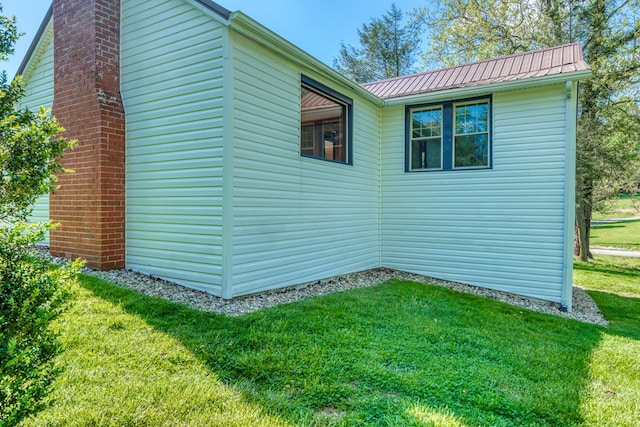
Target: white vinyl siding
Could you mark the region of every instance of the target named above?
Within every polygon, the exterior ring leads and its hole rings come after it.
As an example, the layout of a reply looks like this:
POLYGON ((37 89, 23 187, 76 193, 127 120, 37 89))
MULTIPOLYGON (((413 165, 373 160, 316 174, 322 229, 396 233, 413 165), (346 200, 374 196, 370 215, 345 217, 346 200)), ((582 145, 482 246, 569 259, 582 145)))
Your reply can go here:
POLYGON ((564 84, 548 87, 499 93, 493 96, 493 170, 444 171, 422 174, 404 172, 404 108, 400 106, 383 109, 382 156, 382 266, 524 295, 560 302, 563 276, 563 211, 565 184, 565 97, 564 84))
MULTIPOLYGON (((201 2, 190 0, 121 0, 121 92, 126 115, 126 267, 226 298, 285 287, 376 267, 387 267, 558 302, 570 303, 571 253, 573 175, 566 169, 575 163, 566 146, 574 133, 575 110, 568 104, 566 84, 490 93, 492 87, 506 89, 508 83, 390 99, 384 108, 353 86, 240 13, 226 21, 201 2), (458 93, 473 89, 473 99, 491 101, 488 165, 455 168, 450 159, 444 164, 445 151, 456 148, 433 128, 413 138, 416 143, 430 144, 417 166, 407 168, 406 111, 458 105, 465 97, 446 99, 447 93, 458 93), (301 125, 301 75, 317 82, 323 93, 344 95, 353 111, 352 153, 344 164, 308 155, 314 134, 301 125)), ((50 24, 25 71, 26 92, 21 105, 52 107, 54 94, 53 37, 50 24)), ((37 201, 31 221, 49 220, 48 196, 37 201)), ((485 129, 475 129, 470 134, 485 136, 485 129)))
POLYGON ((122 95, 126 113, 127 150, 126 203, 126 263, 128 268, 170 280, 221 296, 222 268, 222 230, 223 58, 225 29, 213 15, 185 0, 154 2, 143 0, 122 0, 121 57, 122 95))
POLYGON ((297 68, 239 35, 234 33, 233 70, 234 75, 233 210, 233 256, 232 295, 237 296, 301 283, 379 266, 379 108, 308 70, 297 68), (300 156, 300 117, 301 73, 353 99, 354 125, 353 166, 300 156))
MULTIPOLYGON (((25 93, 20 102, 20 108, 26 107, 33 111, 37 111, 41 106, 50 110, 53 106, 54 88, 54 69, 53 40, 52 25, 50 24, 34 54, 31 61, 26 68, 23 82, 25 89, 25 93)), ((29 218, 29 222, 44 222, 49 221, 50 217, 49 210, 49 195, 43 195, 38 198, 33 207, 33 210, 29 218)), ((44 243, 48 244, 49 240, 49 234, 47 231, 44 243)))

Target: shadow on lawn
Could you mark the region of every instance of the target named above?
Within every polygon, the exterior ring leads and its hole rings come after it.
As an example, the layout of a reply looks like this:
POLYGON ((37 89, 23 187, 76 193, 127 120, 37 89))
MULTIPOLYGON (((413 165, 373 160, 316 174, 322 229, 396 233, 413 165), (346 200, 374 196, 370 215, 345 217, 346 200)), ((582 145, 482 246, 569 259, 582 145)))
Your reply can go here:
POLYGON ((588 291, 589 295, 591 296, 607 319, 610 323, 607 333, 629 338, 636 340, 640 340, 640 298, 621 296, 615 293, 599 291, 588 291))
POLYGON ((573 270, 587 271, 594 272, 616 276, 630 277, 633 278, 639 277, 640 271, 635 267, 626 267, 618 265, 611 264, 609 265, 605 265, 592 262, 574 262, 573 270))
MULTIPOLYGON (((85 287, 98 297, 116 304, 144 320, 158 330, 178 339, 222 380, 237 387, 251 401, 295 424, 369 424, 422 425, 444 420, 449 425, 573 425, 582 423, 580 397, 589 380, 589 363, 592 350, 599 342, 604 328, 531 312, 474 296, 408 282, 393 282, 375 287, 311 299, 235 318, 202 312, 147 296, 93 279, 83 281, 85 287)), ((607 305, 606 311, 614 311, 627 301, 606 295, 601 298, 607 305)), ((619 329, 636 337, 638 331, 619 329)))
POLYGON ((640 244, 632 238, 634 231, 634 224, 640 224, 640 219, 635 219, 616 222, 599 224, 591 226, 591 243, 600 246, 630 248, 640 248, 640 244), (615 241, 619 239, 623 239, 623 241, 615 241), (629 230, 624 229, 629 228, 629 230))
MULTIPOLYGON (((614 222, 612 223, 598 224, 591 227, 592 234, 593 232, 597 232, 599 230, 609 229, 624 228, 625 224, 620 222, 614 222)), ((592 235, 592 237, 598 237, 600 236, 596 236, 592 235)))
POLYGON ((604 223, 596 224, 591 227, 591 238, 595 239, 602 237, 596 233, 599 231, 603 231, 617 229, 623 229, 629 225, 640 222, 640 219, 627 219, 627 220, 616 222, 604 223))

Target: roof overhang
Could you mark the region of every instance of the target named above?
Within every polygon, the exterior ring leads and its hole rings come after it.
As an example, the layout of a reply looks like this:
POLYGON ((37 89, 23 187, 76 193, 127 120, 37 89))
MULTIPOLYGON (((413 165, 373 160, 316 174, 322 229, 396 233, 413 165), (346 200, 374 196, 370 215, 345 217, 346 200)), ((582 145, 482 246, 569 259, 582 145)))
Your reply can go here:
POLYGON ((231 29, 247 37, 266 48, 294 63, 309 69, 348 88, 369 101, 379 106, 385 105, 383 100, 360 86, 360 85, 342 75, 330 67, 264 26, 238 10, 231 13, 229 20, 231 29))
MULTIPOLYGON (((490 93, 529 88, 590 78, 592 74, 591 69, 511 80, 504 80, 492 83, 482 83, 456 88, 445 88, 416 94, 383 99, 343 75, 243 13, 239 11, 232 12, 211 0, 192 0, 197 4, 224 20, 231 29, 245 36, 269 50, 293 63, 314 71, 318 74, 349 89, 377 106, 388 106, 432 102, 448 99, 478 96, 490 93)), ((53 13, 51 4, 27 52, 16 73, 21 74, 26 73, 30 62, 36 53, 39 45, 51 22, 53 13)))
POLYGON ((25 72, 29 63, 36 52, 41 40, 46 32, 52 18, 53 10, 53 5, 50 6, 28 49, 21 63, 16 72, 16 75, 23 75, 25 72))
POLYGON ((474 97, 493 93, 524 89, 557 84, 573 81, 587 79, 592 76, 592 71, 589 69, 574 72, 509 81, 505 81, 458 88, 446 89, 401 97, 386 99, 383 104, 388 106, 436 102, 445 100, 474 97))
MULTIPOLYGON (((39 44, 45 33, 53 16, 53 4, 51 4, 43 19, 43 20, 30 45, 21 63, 16 72, 16 75, 23 75, 27 70, 27 66, 36 52, 39 44)), ((214 13, 225 20, 228 20, 231 12, 217 3, 211 0, 195 0, 193 1, 206 9, 214 13)))
POLYGON ((231 13, 232 12, 217 3, 211 0, 195 0, 195 1, 218 15, 226 20, 228 20, 231 13))

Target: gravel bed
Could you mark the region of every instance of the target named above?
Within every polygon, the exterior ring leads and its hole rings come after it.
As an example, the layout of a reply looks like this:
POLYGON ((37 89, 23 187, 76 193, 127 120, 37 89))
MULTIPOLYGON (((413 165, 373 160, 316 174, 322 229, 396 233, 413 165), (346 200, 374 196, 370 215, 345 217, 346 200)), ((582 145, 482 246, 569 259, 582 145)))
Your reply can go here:
MULTIPOLYGON (((309 282, 294 286, 227 300, 212 295, 161 279, 127 270, 100 271, 84 266, 83 272, 100 278, 120 286, 138 291, 149 296, 158 297, 174 302, 181 303, 196 309, 232 316, 238 316, 258 310, 296 301, 306 298, 375 285, 393 279, 409 280, 427 285, 435 285, 500 301, 516 306, 539 312, 575 319, 584 322, 602 325, 608 325, 598 307, 584 289, 573 286, 573 309, 571 313, 561 311, 558 304, 474 286, 431 278, 426 276, 384 268, 380 268, 337 276, 331 278, 309 282)), ((47 258, 58 264, 66 263, 67 259, 50 256, 47 246, 39 246, 35 249, 39 255, 47 258)))

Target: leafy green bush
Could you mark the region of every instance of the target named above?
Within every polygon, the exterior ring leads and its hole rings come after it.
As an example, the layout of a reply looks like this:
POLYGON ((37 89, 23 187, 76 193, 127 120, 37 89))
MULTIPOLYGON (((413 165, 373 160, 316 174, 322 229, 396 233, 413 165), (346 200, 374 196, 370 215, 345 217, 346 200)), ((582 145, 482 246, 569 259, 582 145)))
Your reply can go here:
MULTIPOLYGON (((51 267, 46 261, 33 257, 29 251, 35 242, 42 240, 50 224, 28 226, 21 222, 27 219, 37 198, 55 190, 56 173, 67 172, 60 160, 65 151, 73 147, 74 142, 59 136, 64 130, 45 108, 40 107, 36 113, 19 105, 25 92, 19 75, 10 81, 3 70, 0 74, 0 427, 15 424, 39 406, 53 378, 54 370, 52 360, 58 349, 58 344, 48 326, 61 311, 69 295, 70 286, 79 267, 78 263, 56 268, 51 267)), ((19 36, 16 25, 16 19, 0 15, 0 61, 6 60, 14 51, 14 45, 19 36)))
POLYGON ((33 256, 30 250, 34 243, 43 239, 45 230, 51 228, 51 224, 26 225, 21 223, 12 227, 0 228, 0 426, 13 425, 30 413, 39 409, 55 374, 53 359, 60 348, 55 335, 48 326, 61 312, 70 295, 71 288, 80 266, 79 262, 70 263, 62 267, 51 266, 46 260, 33 256))
POLYGON ((35 112, 27 108, 15 109, 24 93, 20 76, 8 83, 6 74, 0 72, 0 220, 10 223, 26 219, 38 197, 54 191, 58 173, 68 171, 62 165, 60 161, 65 151, 73 147, 76 143, 57 136, 60 132, 64 131, 55 118, 50 116, 50 111, 41 107, 35 112))

